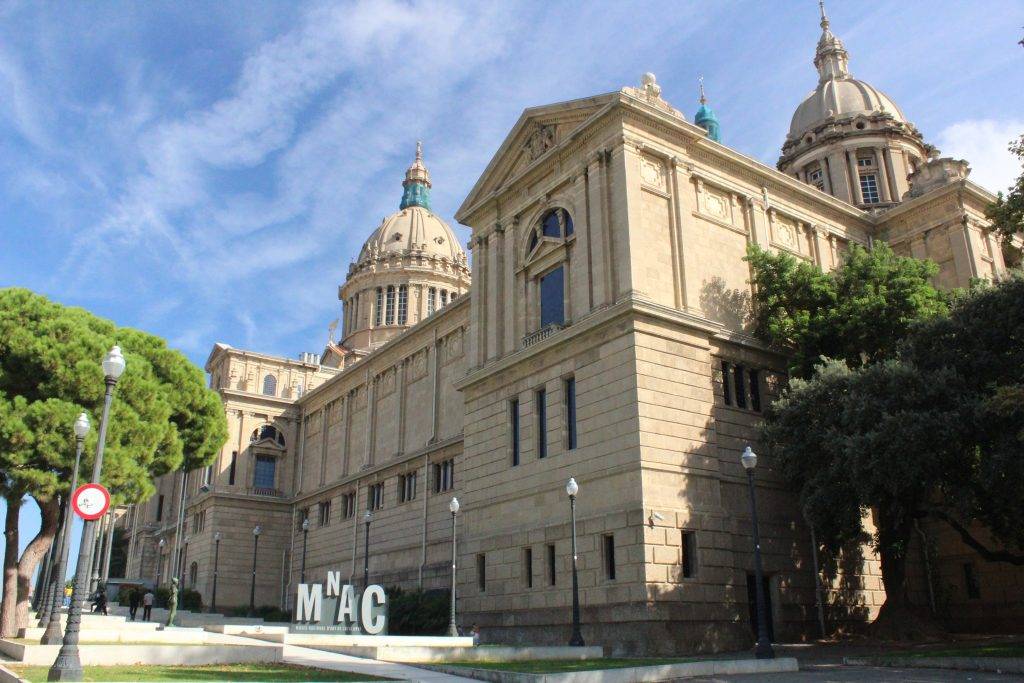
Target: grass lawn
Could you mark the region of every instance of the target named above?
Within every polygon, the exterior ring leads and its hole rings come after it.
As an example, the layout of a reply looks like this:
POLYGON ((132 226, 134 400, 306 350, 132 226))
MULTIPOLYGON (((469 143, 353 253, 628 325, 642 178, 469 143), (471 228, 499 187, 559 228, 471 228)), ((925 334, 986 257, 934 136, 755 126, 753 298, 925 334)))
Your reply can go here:
MULTIPOLYGON (((289 681, 345 682, 350 681, 393 680, 344 672, 280 664, 225 664, 200 666, 132 666, 86 667, 84 671, 84 681, 238 681, 271 681, 275 683, 289 681)), ((34 683, 47 681, 48 667, 19 667, 7 665, 12 671, 34 683)))
POLYGON ((896 656, 919 657, 923 658, 942 657, 1024 657, 1024 641, 1014 643, 1003 643, 979 646, 967 646, 957 648, 911 651, 892 653, 896 656))
POLYGON ((693 658, 597 658, 581 660, 531 660, 515 662, 473 662, 459 661, 445 662, 449 665, 469 668, 486 669, 536 674, 549 673, 566 673, 570 672, 663 665, 699 661, 693 658))

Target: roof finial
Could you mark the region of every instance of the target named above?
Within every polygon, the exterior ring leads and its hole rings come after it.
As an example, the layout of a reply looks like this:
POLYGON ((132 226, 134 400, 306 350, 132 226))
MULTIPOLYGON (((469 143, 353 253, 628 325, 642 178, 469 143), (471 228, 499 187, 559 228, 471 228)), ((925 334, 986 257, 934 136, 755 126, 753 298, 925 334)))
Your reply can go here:
POLYGON ((819 5, 821 20, 820 25, 823 30, 828 30, 829 26, 829 21, 826 12, 824 4, 824 0, 819 0, 819 5))
POLYGON ((422 142, 417 140, 416 151, 416 157, 415 157, 417 161, 422 161, 422 142))
POLYGON ((703 75, 699 75, 698 79, 699 83, 699 90, 700 94, 699 101, 701 105, 706 104, 707 101, 705 96, 704 87, 704 79, 703 75))

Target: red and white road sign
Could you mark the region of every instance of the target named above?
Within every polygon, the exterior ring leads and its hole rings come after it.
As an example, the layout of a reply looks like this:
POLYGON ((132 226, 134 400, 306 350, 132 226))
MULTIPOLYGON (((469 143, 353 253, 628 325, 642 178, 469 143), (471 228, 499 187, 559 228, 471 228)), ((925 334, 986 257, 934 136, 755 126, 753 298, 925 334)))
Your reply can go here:
POLYGON ((72 496, 72 506, 75 513, 84 520, 96 520, 103 516, 108 510, 110 506, 110 494, 104 486, 94 483, 88 483, 79 487, 72 496))

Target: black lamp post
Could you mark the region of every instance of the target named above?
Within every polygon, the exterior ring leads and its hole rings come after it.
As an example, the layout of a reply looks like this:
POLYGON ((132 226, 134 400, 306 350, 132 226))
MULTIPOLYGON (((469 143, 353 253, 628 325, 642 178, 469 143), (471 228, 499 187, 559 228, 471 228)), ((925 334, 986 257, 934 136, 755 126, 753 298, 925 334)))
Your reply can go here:
POLYGON ((159 588, 161 579, 163 560, 164 562, 164 555, 163 550, 166 545, 166 539, 160 538, 158 545, 158 555, 156 579, 156 588, 159 588))
POLYGON ((308 516, 303 519, 302 525, 303 537, 303 543, 300 576, 300 583, 305 583, 306 559, 308 538, 308 534, 310 523, 308 516))
POLYGON ((371 510, 366 510, 364 517, 365 524, 364 543, 364 558, 363 585, 364 589, 369 586, 369 538, 370 526, 373 515, 371 510))
POLYGON ((456 520, 460 505, 457 498, 453 497, 449 505, 449 509, 452 516, 452 561, 450 605, 450 620, 448 628, 448 635, 451 637, 458 637, 459 633, 456 623, 456 530, 456 520))
MULTIPOLYGON (((71 603, 61 649, 48 674, 48 681, 80 681, 84 676, 78 648, 83 606, 88 597, 89 574, 94 542, 95 520, 86 520, 83 526, 71 603)), ((99 484, 101 479, 104 447, 114 389, 125 368, 125 360, 119 347, 115 345, 105 357, 102 363, 106 387, 93 471, 92 482, 99 484)))
POLYGON ((572 527, 572 610, 573 628, 569 646, 584 646, 584 641, 581 632, 581 624, 578 582, 577 559, 576 518, 575 508, 576 498, 579 488, 574 478, 570 478, 567 483, 566 490, 570 500, 572 527))
POLYGON ((215 556, 213 574, 213 579, 210 611, 212 614, 216 612, 217 581, 218 577, 219 553, 219 546, 221 539, 221 534, 219 531, 214 534, 215 548, 215 556))
POLYGON ((747 474, 750 495, 755 569, 755 584, 758 638, 755 648, 755 654, 758 659, 774 659, 774 652, 768 637, 767 617, 763 584, 763 574, 756 508, 756 502, 754 480, 754 471, 757 461, 757 456, 748 445, 741 456, 741 462, 747 474))
POLYGON ((256 525, 252 531, 254 539, 251 582, 250 593, 249 613, 248 616, 255 617, 255 593, 256 571, 256 567, 258 547, 258 542, 262 529, 260 525, 256 525))
POLYGON ((73 426, 76 442, 76 455, 67 505, 65 505, 61 529, 60 549, 56 570, 51 578, 52 597, 45 630, 40 642, 45 645, 55 644, 62 639, 60 620, 60 609, 64 594, 64 584, 71 537, 73 514, 70 503, 70 494, 77 490, 81 457, 85 439, 90 429, 89 417, 83 412, 78 417, 73 426))

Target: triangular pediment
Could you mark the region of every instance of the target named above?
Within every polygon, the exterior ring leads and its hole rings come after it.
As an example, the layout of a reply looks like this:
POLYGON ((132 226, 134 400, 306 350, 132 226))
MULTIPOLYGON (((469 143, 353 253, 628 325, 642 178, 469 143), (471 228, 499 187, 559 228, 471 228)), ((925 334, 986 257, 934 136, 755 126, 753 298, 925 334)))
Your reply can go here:
POLYGON ((583 127, 620 98, 620 92, 614 92, 592 97, 526 109, 513 127, 456 213, 456 219, 462 222, 468 211, 483 199, 502 188, 535 164, 539 163, 553 150, 572 137, 574 132, 583 127))

